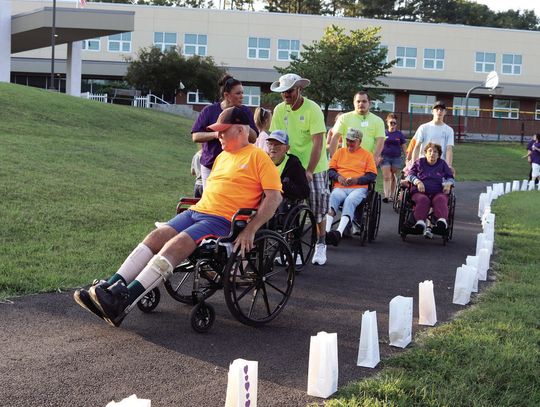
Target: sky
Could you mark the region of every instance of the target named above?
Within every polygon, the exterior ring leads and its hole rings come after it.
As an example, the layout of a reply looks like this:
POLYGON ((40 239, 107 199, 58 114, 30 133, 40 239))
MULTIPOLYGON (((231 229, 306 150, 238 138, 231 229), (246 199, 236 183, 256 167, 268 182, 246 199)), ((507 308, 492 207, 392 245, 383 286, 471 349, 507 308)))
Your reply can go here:
POLYGON ((522 10, 527 9, 527 10, 532 9, 535 11, 536 16, 540 16, 540 0, 514 0, 510 1, 506 0, 476 0, 476 2, 480 4, 484 4, 494 11, 505 11, 509 9, 518 9, 522 10))

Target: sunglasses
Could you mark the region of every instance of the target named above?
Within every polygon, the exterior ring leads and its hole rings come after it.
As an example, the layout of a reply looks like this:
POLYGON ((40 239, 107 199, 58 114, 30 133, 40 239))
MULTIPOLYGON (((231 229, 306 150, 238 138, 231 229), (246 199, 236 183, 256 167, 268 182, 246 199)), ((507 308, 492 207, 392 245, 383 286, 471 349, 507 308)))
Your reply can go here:
POLYGON ((395 125, 398 123, 394 121, 390 121, 389 124, 391 125, 395 125))
POLYGON ((285 91, 280 92, 286 94, 291 94, 295 89, 296 88, 292 88, 285 91))

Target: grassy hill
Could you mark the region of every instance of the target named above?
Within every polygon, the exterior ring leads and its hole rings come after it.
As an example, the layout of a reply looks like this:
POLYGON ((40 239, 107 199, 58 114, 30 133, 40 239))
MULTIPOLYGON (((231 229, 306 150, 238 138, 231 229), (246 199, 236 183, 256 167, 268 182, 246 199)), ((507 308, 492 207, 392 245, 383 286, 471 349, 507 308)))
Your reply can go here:
POLYGON ((0 298, 9 295, 71 287, 112 273, 139 239, 152 228, 155 220, 167 219, 173 214, 178 195, 191 195, 193 179, 189 172, 191 158, 196 148, 190 137, 191 121, 172 115, 142 109, 99 103, 28 87, 0 83, 0 209, 0 298))

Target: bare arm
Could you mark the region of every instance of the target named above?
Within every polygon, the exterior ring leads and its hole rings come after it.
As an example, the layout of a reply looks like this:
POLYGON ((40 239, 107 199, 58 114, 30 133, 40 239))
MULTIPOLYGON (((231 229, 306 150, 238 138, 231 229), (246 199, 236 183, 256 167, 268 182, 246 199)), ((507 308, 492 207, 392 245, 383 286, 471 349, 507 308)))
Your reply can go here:
POLYGON ((309 163, 306 169, 306 176, 310 182, 313 180, 313 173, 320 159, 323 145, 323 133, 319 133, 312 136, 313 144, 309 163))
POLYGON ((282 200, 281 192, 278 190, 264 190, 264 196, 255 216, 251 220, 243 231, 240 232, 234 244, 234 250, 236 251, 239 246, 242 254, 249 251, 253 248, 253 243, 255 234, 259 228, 272 218, 282 200))
POLYGON ((332 138, 330 142, 329 149, 329 155, 331 158, 334 154, 337 148, 338 143, 342 136, 340 133, 334 132, 332 138))
POLYGON ((192 133, 192 138, 193 142, 200 143, 207 142, 218 138, 218 132, 214 131, 210 132, 196 132, 192 133))
POLYGON ((447 146, 446 152, 445 155, 445 160, 449 167, 452 167, 453 157, 453 146, 447 146))
POLYGON ((381 159, 381 153, 384 146, 384 137, 378 137, 376 140, 376 145, 374 155, 375 164, 377 165, 380 163, 381 159))
POLYGON ((417 141, 413 151, 412 154, 412 161, 415 162, 419 157, 420 153, 421 143, 420 143, 417 141))

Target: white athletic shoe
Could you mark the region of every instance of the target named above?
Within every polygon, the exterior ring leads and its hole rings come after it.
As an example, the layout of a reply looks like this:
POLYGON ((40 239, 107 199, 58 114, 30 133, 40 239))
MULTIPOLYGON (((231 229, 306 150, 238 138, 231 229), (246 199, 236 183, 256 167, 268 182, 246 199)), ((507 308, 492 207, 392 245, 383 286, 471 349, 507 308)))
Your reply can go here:
POLYGON ((316 245, 314 254, 312 260, 312 264, 324 265, 325 264, 327 259, 326 254, 326 244, 321 243, 317 243, 316 245))

